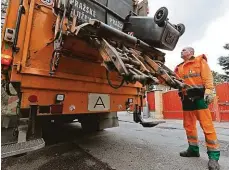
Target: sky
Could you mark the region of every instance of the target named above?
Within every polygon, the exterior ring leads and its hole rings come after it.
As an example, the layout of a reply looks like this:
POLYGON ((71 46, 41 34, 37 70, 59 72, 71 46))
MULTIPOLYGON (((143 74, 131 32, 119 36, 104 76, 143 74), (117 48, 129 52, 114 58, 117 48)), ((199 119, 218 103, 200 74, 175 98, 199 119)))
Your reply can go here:
POLYGON ((217 64, 218 62, 217 58, 221 56, 228 56, 229 52, 222 47, 226 44, 224 43, 229 43, 229 0, 159 0, 148 0, 149 4, 149 9, 150 11, 149 16, 153 17, 155 13, 159 8, 163 6, 167 7, 169 11, 169 16, 168 14, 169 21, 173 24, 183 23, 185 25, 186 29, 185 33, 181 36, 177 44, 176 48, 172 51, 162 51, 166 53, 166 64, 169 68, 174 69, 176 65, 182 62, 180 55, 181 49, 186 46, 192 46, 195 50, 195 55, 205 54, 207 56, 209 65, 211 69, 219 73, 224 74, 224 72, 221 67, 217 64))

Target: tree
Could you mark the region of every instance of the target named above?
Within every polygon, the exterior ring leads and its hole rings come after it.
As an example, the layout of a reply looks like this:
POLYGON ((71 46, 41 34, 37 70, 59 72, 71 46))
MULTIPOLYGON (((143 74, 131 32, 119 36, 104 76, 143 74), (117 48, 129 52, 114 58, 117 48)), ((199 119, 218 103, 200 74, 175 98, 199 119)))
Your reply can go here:
POLYGON ((215 85, 225 82, 229 82, 229 76, 217 73, 218 72, 212 71, 213 79, 214 79, 214 83, 215 85))
MULTIPOLYGON (((218 58, 219 64, 225 72, 227 76, 228 75, 229 77, 229 55, 227 56, 222 56, 218 58)), ((227 50, 229 50, 229 44, 227 44, 229 43, 225 44, 224 48, 227 50)))

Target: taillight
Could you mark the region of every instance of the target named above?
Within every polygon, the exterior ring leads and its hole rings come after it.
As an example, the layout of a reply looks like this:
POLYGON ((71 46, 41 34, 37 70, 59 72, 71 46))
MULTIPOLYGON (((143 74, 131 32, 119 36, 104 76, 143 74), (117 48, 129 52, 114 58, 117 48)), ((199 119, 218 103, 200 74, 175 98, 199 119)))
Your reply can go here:
POLYGON ((59 114, 63 112, 63 104, 54 104, 50 106, 50 113, 55 114, 59 114))
POLYGON ((1 54, 1 64, 6 66, 10 66, 12 62, 12 58, 13 60, 12 56, 3 54, 1 54))
POLYGON ((147 14, 149 14, 149 7, 147 7, 147 14))

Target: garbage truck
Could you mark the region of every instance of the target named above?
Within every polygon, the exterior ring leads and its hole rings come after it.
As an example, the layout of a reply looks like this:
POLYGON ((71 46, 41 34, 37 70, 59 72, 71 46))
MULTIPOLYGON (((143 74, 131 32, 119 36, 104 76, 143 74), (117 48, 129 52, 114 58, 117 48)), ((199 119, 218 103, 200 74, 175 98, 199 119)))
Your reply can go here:
POLYGON ((95 131, 118 126, 117 112, 132 108, 134 121, 141 124, 145 127, 153 127, 160 123, 159 121, 145 122, 141 115, 147 85, 165 84, 174 88, 184 88, 185 84, 165 65, 165 54, 162 50, 172 51, 185 31, 185 26, 181 24, 172 24, 168 18, 168 9, 164 6, 155 11, 154 16, 149 16, 148 0, 139 1, 133 0, 9 0, 4 25, 2 30, 1 59, 1 78, 2 86, 9 96, 18 96, 16 115, 16 127, 13 134, 17 137, 17 141, 2 145, 2 158, 19 154, 42 148, 46 145, 42 135, 42 123, 51 119, 60 123, 71 122, 77 118, 84 130, 95 131))

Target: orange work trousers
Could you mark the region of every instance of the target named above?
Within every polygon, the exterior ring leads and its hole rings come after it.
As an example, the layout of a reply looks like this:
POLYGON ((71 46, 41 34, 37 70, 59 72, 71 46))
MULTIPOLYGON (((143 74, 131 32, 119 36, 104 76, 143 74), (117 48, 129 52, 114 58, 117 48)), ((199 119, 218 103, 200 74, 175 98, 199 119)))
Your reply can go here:
POLYGON ((194 146, 198 146, 198 137, 196 125, 196 120, 199 120, 200 125, 203 130, 205 137, 206 144, 208 152, 209 151, 219 151, 219 144, 217 140, 216 132, 213 124, 211 114, 209 109, 201 109, 203 110, 188 111, 184 111, 184 126, 189 144, 190 145, 194 146))

